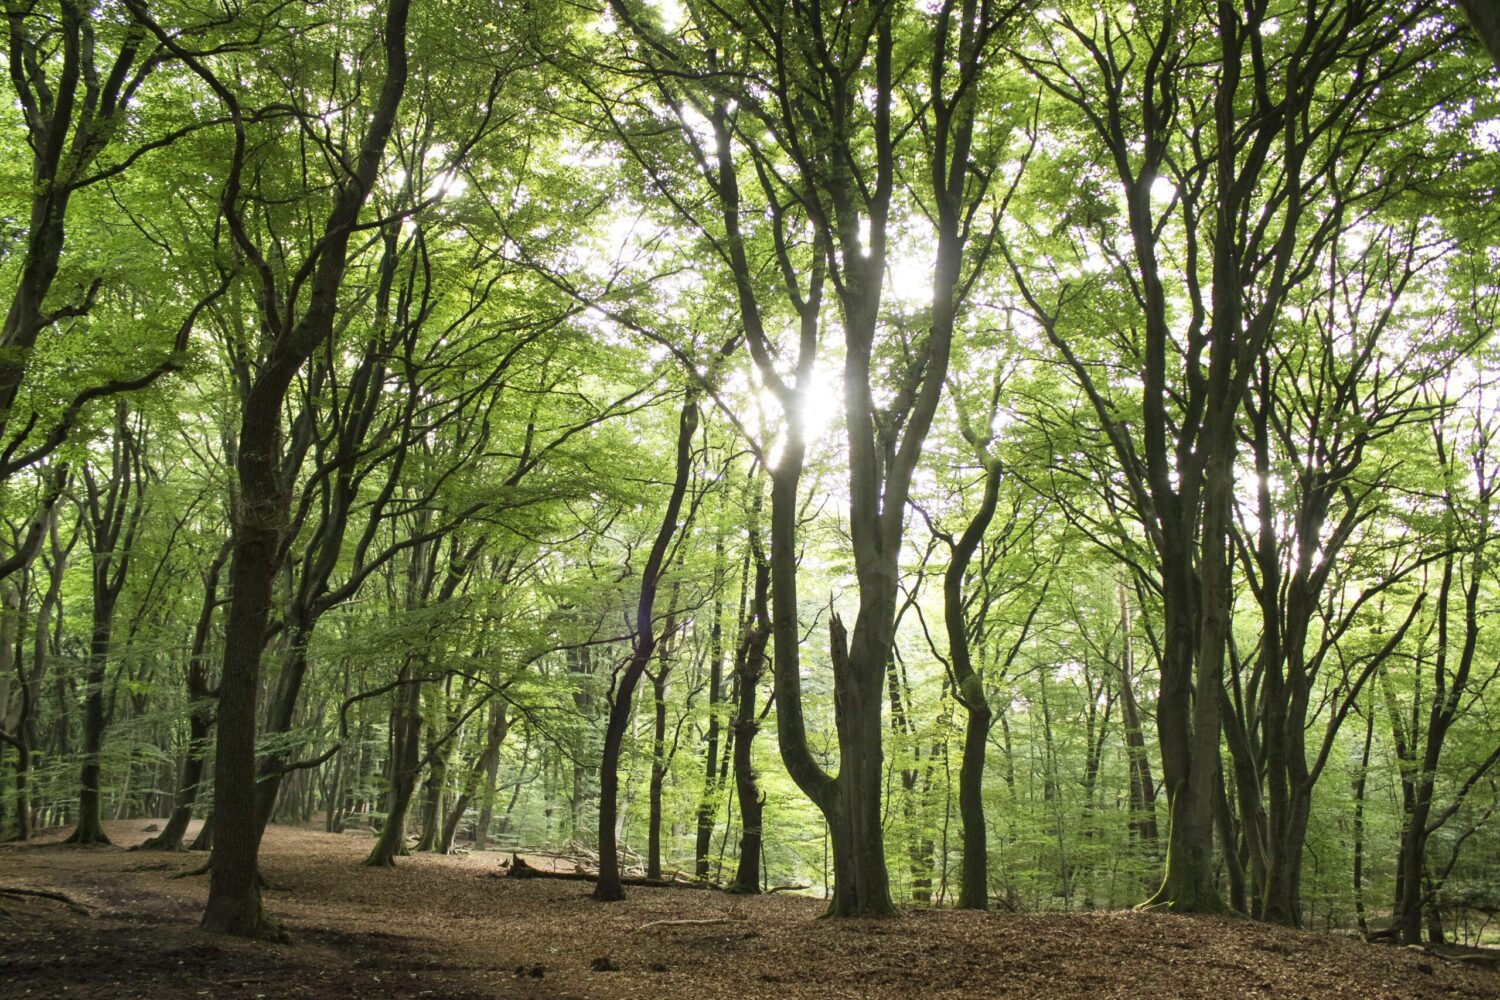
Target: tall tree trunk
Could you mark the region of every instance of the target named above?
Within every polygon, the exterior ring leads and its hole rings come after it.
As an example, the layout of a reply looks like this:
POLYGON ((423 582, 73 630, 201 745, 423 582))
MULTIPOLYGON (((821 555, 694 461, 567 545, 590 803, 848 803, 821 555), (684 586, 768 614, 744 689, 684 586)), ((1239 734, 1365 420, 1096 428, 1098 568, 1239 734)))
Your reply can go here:
MULTIPOLYGON (((259 268, 261 319, 271 337, 269 350, 243 399, 235 469, 238 492, 232 509, 231 604, 225 627, 226 647, 219 689, 214 791, 215 847, 203 927, 213 931, 251 937, 282 936, 261 905, 257 856, 261 830, 256 801, 256 729, 261 657, 270 610, 272 585, 281 563, 281 534, 291 515, 290 483, 283 469, 282 406, 291 383, 309 357, 332 338, 335 312, 347 264, 350 239, 374 183, 404 94, 407 77, 406 31, 410 0, 390 0, 383 21, 385 74, 349 172, 338 178, 306 286, 288 296, 286 317, 280 315, 275 275, 268 266, 259 268), (292 312, 298 302, 305 303, 299 316, 292 312)), ((234 148, 221 206, 228 230, 245 256, 263 262, 265 256, 247 234, 240 194, 247 143, 240 101, 209 67, 151 19, 142 2, 127 0, 133 14, 150 28, 161 44, 202 79, 226 107, 234 127, 234 148)))
POLYGON ((966 712, 965 734, 959 774, 959 806, 963 846, 958 907, 962 909, 988 910, 988 843, 983 801, 983 779, 988 736, 993 719, 981 676, 973 668, 963 590, 970 563, 996 511, 1002 467, 998 459, 987 458, 981 504, 956 542, 949 538, 950 558, 944 576, 944 622, 956 699, 966 712))
POLYGON ((732 749, 735 789, 741 811, 741 834, 736 875, 726 891, 737 894, 757 894, 761 887, 762 826, 765 798, 758 785, 752 754, 754 740, 760 728, 756 707, 757 690, 766 670, 766 649, 772 635, 769 600, 771 581, 770 565, 761 548, 759 520, 761 494, 757 491, 749 541, 750 554, 754 569, 754 580, 750 614, 743 627, 735 655, 736 714, 733 722, 732 749))
POLYGON ((1134 692, 1133 678, 1135 670, 1132 618, 1124 586, 1118 588, 1124 641, 1121 668, 1121 700, 1130 778, 1130 826, 1142 843, 1154 854, 1157 847, 1157 826, 1155 805, 1156 791, 1150 767, 1150 757, 1146 749, 1143 724, 1134 692))
MULTIPOLYGON (((666 688, 669 670, 666 654, 668 643, 662 642, 659 646, 658 666, 652 681, 654 709, 651 770, 648 797, 648 840, 646 878, 657 879, 661 878, 661 840, 663 787, 666 774, 667 692, 666 688)), ((673 627, 673 616, 669 613, 665 629, 669 634, 673 627)))
POLYGON ((696 402, 690 396, 682 406, 676 445, 675 477, 670 496, 651 550, 641 574, 641 589, 635 616, 635 631, 631 655, 620 674, 611 702, 600 767, 599 838, 599 875, 593 896, 598 901, 616 901, 624 898, 619 865, 616 824, 618 818, 619 762, 634 691, 653 654, 657 640, 652 616, 658 584, 665 565, 669 546, 679 527, 677 520, 687 491, 692 462, 692 439, 698 425, 699 414, 696 402))
POLYGON ((499 754, 495 753, 488 761, 484 770, 484 794, 475 830, 474 850, 487 850, 491 823, 493 819, 493 806, 498 775, 499 754))
POLYGON ((105 726, 104 691, 110 648, 113 602, 108 600, 101 601, 96 594, 86 685, 84 716, 84 738, 79 790, 77 826, 66 842, 72 844, 110 844, 110 839, 101 828, 100 757, 105 726))
POLYGON ((1373 698, 1370 707, 1366 714, 1366 726, 1360 765, 1353 784, 1354 810, 1352 835, 1353 857, 1352 882, 1354 905, 1360 934, 1368 939, 1369 931, 1365 906, 1363 868, 1364 860, 1364 809, 1366 781, 1373 735, 1375 715, 1375 707, 1373 698))
POLYGON ((704 786, 696 814, 695 877, 700 880, 708 879, 710 863, 709 856, 719 793, 723 789, 718 777, 722 770, 719 744, 721 727, 723 672, 723 590, 725 582, 725 545, 722 527, 716 536, 715 547, 713 617, 710 629, 708 716, 704 762, 704 786))
POLYGON ((100 761, 106 718, 104 695, 116 606, 125 583, 138 526, 144 510, 145 474, 141 457, 142 445, 122 399, 115 404, 109 466, 103 483, 92 465, 84 465, 82 476, 85 488, 82 521, 92 550, 91 585, 93 603, 85 701, 83 758, 80 777, 78 825, 66 842, 76 844, 110 844, 102 829, 100 761))

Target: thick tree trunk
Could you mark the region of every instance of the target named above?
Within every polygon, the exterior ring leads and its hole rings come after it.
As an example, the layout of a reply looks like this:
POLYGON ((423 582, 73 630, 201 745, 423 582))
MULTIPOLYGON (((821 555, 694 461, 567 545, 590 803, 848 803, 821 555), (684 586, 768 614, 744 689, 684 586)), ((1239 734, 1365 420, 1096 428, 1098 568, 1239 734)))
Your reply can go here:
POLYGON ((1500 9, 1490 0, 1457 0, 1468 21, 1499 69, 1500 67, 1500 9))
POLYGON ((241 514, 236 525, 230 577, 233 600, 226 620, 224 663, 219 686, 213 815, 215 829, 209 895, 202 924, 208 930, 248 937, 276 937, 280 931, 262 909, 257 858, 260 830, 256 799, 256 710, 261 656, 274 576, 278 565, 279 529, 288 505, 279 493, 276 460, 279 450, 280 394, 252 393, 240 439, 241 514))
MULTIPOLYGON (((885 699, 885 656, 874 667, 868 662, 874 651, 867 647, 853 652, 840 617, 834 614, 830 624, 830 649, 835 681, 835 713, 840 751, 840 768, 827 815, 833 852, 835 881, 828 911, 829 916, 887 916, 896 913, 889 892, 881 808, 884 776, 882 707, 885 699)), ((893 621, 894 611, 885 618, 893 621)))
MULTIPOLYGON (((1157 715, 1164 776, 1167 785, 1170 822, 1163 880, 1156 894, 1141 906, 1148 908, 1160 907, 1180 912, 1220 912, 1224 907, 1213 882, 1213 771, 1203 766, 1205 756, 1217 759, 1218 727, 1213 728, 1214 750, 1203 755, 1195 720, 1195 701, 1191 695, 1194 672, 1194 638, 1196 631, 1191 617, 1183 615, 1185 600, 1164 600, 1166 640, 1157 715)), ((1195 699, 1200 708, 1216 697, 1195 699)))

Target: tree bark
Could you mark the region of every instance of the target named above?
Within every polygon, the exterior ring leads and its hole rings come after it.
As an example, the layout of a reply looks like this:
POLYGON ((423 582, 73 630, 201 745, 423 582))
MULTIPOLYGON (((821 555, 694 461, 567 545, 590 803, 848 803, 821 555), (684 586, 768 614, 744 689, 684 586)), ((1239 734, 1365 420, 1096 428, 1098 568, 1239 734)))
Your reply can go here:
POLYGON ((677 520, 687 491, 692 462, 692 439, 698 425, 699 416, 696 402, 690 396, 682 406, 676 445, 675 477, 670 496, 651 550, 641 574, 641 588, 635 616, 635 631, 631 655, 623 667, 611 701, 600 766, 599 843, 599 875, 593 896, 597 901, 616 901, 624 898, 619 863, 616 830, 618 814, 618 770, 624 735, 628 724, 633 693, 653 654, 657 640, 652 614, 658 585, 665 566, 669 546, 679 527, 677 520))

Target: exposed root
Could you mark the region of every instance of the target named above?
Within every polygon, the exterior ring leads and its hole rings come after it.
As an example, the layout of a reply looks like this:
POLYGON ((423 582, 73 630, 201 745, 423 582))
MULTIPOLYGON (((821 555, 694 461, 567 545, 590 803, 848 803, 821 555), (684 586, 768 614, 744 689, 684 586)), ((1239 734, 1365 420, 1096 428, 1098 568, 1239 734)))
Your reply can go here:
POLYGON ((179 879, 200 876, 209 874, 211 867, 211 861, 205 863, 197 868, 182 871, 169 876, 170 879, 179 879))
POLYGON ((76 912, 86 915, 91 915, 92 910, 66 895, 55 891, 33 889, 22 887, 6 887, 0 886, 0 894, 24 897, 40 898, 62 903, 76 912))

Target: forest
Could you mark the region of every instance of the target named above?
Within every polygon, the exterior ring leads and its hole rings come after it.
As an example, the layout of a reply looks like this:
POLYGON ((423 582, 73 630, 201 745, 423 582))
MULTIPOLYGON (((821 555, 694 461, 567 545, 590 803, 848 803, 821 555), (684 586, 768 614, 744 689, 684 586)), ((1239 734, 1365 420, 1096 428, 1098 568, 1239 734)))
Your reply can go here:
MULTIPOLYGON (((1365 941, 1496 954, 1500 929, 1500 9, 1490 0, 858 0, 321 0, 6 0, 0 188, 0 900, 0 968, 21 974, 19 926, 113 906, 148 881, 192 941, 306 939, 301 877, 395 911, 423 893, 568 909, 550 935, 620 917, 683 936, 748 919, 791 941, 909 933, 983 952, 967 935, 1062 927, 1093 942, 1132 927, 1278 943, 1341 940, 1353 965, 1423 956, 1365 941)), ((521 963, 508 989, 536 988, 544 965, 521 963)), ((1427 995, 1382 981, 1350 995, 1427 995)), ((654 995, 714 995, 679 983, 654 995)))

